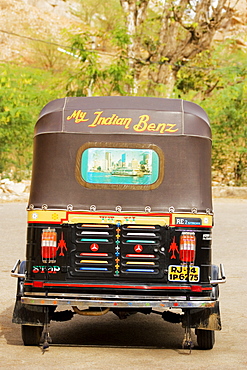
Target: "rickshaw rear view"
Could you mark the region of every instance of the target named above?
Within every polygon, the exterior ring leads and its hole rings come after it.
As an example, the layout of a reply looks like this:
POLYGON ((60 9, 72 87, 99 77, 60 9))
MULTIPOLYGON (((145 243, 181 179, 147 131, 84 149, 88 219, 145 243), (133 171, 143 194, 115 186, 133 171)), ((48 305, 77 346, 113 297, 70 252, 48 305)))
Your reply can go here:
POLYGON ((219 268, 211 263, 211 252, 213 217, 211 187, 211 129, 206 113, 197 104, 177 99, 144 98, 138 97, 90 97, 86 98, 68 98, 52 101, 42 111, 35 128, 32 180, 28 210, 26 261, 17 261, 11 274, 19 279, 13 321, 21 325, 24 345, 39 345, 42 332, 45 342, 48 337, 48 325, 51 320, 63 321, 72 319, 75 314, 100 316, 112 310, 120 319, 137 312, 147 314, 156 313, 169 322, 180 323, 185 328, 184 347, 192 347, 191 329, 195 329, 198 345, 201 349, 211 349, 214 344, 214 332, 221 329, 218 293, 218 284, 225 282, 223 264, 219 268))

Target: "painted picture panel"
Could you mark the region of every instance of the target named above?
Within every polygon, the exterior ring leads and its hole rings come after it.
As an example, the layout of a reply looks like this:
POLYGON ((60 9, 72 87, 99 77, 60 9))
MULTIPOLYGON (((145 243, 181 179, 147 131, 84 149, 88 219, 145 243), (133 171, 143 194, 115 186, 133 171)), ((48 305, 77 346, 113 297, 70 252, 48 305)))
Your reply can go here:
POLYGON ((101 148, 88 148, 82 153, 81 164, 81 176, 84 181, 91 184, 106 184, 129 185, 151 185, 157 181, 159 174, 159 156, 154 150, 150 149, 118 148, 101 148))

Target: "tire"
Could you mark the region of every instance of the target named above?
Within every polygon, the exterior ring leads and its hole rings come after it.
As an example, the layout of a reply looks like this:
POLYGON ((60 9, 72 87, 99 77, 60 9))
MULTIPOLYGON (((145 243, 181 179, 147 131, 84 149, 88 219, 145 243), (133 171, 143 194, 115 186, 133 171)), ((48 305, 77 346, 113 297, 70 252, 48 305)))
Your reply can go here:
POLYGON ((43 326, 24 325, 22 325, 22 339, 25 346, 38 346, 40 343, 40 341, 43 329, 43 326))
POLYGON ((215 341, 215 332, 212 330, 210 330, 196 329, 197 341, 199 348, 204 350, 208 350, 213 348, 215 341))

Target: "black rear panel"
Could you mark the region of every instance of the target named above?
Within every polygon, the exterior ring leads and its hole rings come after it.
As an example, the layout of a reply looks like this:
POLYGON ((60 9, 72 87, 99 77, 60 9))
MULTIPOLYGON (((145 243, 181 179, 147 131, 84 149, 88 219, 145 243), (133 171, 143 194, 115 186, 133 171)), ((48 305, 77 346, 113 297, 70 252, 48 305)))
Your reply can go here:
MULTIPOLYGON (((66 282, 80 282, 95 281, 105 283, 114 283, 121 282, 150 284, 161 283, 175 284, 179 283, 168 281, 168 271, 169 265, 181 265, 178 254, 180 235, 186 229, 154 225, 116 224, 79 224, 50 225, 57 230, 58 247, 62 238, 66 243, 64 249, 58 248, 56 255, 56 262, 45 264, 41 256, 41 240, 42 230, 47 228, 48 224, 29 225, 28 231, 27 254, 27 278, 33 280, 45 280, 66 282), (171 251, 171 243, 176 243, 178 248, 176 252, 171 251)), ((211 229, 194 229, 196 237, 196 255, 194 265, 200 267, 200 283, 208 284, 211 271, 211 229)))
POLYGON ((165 254, 161 251, 165 248, 169 238, 169 234, 168 230, 159 226, 131 225, 114 225, 106 224, 102 225, 92 224, 78 224, 73 227, 72 236, 72 242, 74 247, 71 252, 71 264, 69 272, 71 277, 77 277, 90 279, 105 278, 140 280, 164 279, 165 254))

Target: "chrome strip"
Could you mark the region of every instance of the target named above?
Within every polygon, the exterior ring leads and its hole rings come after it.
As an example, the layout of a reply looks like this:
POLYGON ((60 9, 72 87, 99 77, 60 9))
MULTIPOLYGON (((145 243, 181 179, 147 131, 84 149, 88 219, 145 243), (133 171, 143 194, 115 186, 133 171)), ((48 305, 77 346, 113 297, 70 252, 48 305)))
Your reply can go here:
MULTIPOLYGON (((155 296, 149 297, 151 296, 124 295, 118 296, 120 295, 106 294, 76 294, 76 296, 72 293, 55 293, 47 292, 49 293, 41 292, 24 292, 24 296, 31 297, 46 297, 54 299, 62 297, 66 299, 72 298, 77 299, 83 298, 104 299, 111 299, 116 300, 120 299, 121 300, 125 299, 130 300, 159 300, 161 301, 165 299, 171 301, 171 302, 176 301, 186 301, 186 297, 184 296, 155 296)), ((213 299, 210 296, 206 297, 198 297, 190 296, 190 300, 195 301, 193 300, 199 301, 203 300, 204 301, 209 301, 213 299)))
POLYGON ((191 301, 173 300, 165 299, 156 301, 151 299, 149 300, 115 300, 97 299, 93 300, 83 299, 76 299, 48 298, 22 297, 20 302, 24 304, 39 305, 50 305, 52 306, 56 305, 75 306, 79 305, 81 309, 87 309, 90 307, 97 307, 126 308, 149 308, 153 307, 160 308, 201 308, 214 307, 217 301, 206 301, 202 300, 198 301, 191 301))

